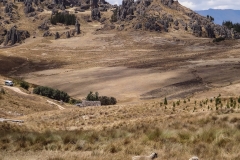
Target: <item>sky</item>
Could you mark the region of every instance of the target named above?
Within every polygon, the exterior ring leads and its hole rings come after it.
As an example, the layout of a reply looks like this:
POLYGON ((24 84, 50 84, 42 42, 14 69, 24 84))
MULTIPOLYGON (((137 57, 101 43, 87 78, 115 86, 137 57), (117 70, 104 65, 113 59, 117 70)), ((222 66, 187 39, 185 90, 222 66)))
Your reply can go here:
POLYGON ((240 0, 178 0, 182 5, 187 7, 193 10, 206 10, 211 8, 212 9, 231 9, 240 10, 240 0))
MULTIPOLYGON (((178 0, 182 5, 187 7, 193 10, 206 10, 211 8, 214 9, 231 9, 240 10, 240 0, 178 0)), ((118 5, 122 3, 122 0, 105 0, 108 2, 112 4, 118 4, 118 5)))

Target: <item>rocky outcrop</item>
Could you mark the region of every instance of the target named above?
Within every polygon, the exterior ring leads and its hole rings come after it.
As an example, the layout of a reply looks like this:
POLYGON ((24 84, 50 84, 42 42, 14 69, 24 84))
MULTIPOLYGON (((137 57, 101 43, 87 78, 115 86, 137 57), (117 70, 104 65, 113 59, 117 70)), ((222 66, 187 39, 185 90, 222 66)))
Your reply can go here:
POLYGON ((70 32, 68 30, 66 33, 66 38, 70 38, 70 32))
POLYGON ((75 26, 75 30, 77 34, 80 34, 80 25, 78 21, 76 20, 75 26))
POLYGON ((4 12, 7 13, 12 13, 13 8, 13 4, 11 3, 6 3, 5 5, 4 12))
POLYGON ((5 37, 5 41, 4 45, 6 46, 7 45, 13 45, 17 43, 20 43, 27 38, 31 37, 30 36, 29 32, 24 30, 17 30, 17 28, 18 27, 14 26, 8 31, 7 32, 7 33, 5 37))
POLYGON ((54 35, 50 32, 48 31, 47 31, 45 33, 44 31, 43 37, 46 37, 54 35))
POLYGON ((35 10, 32 5, 32 2, 34 1, 30 0, 25 0, 24 3, 25 7, 24 8, 24 13, 27 14, 35 11, 35 10))
POLYGON ((56 32, 55 37, 55 39, 59 39, 60 37, 60 36, 59 32, 56 32))
POLYGON ((209 18, 201 16, 198 14, 182 6, 178 1, 170 0, 162 0, 158 1, 148 0, 139 0, 134 2, 134 0, 123 0, 121 6, 114 6, 116 8, 112 17, 114 23, 115 22, 120 23, 120 21, 125 21, 120 24, 125 24, 124 26, 129 28, 149 30, 150 31, 163 31, 167 32, 170 30, 183 30, 194 35, 198 37, 204 37, 213 38, 217 37, 230 38, 239 38, 240 34, 228 29, 228 28, 213 23, 209 18), (167 7, 173 10, 170 14, 169 10, 164 9, 167 7), (127 26, 131 24, 133 26, 127 26), (171 13, 174 13, 172 16, 171 13), (179 16, 176 15, 179 14, 179 16))
POLYGON ((91 14, 91 18, 94 20, 100 20, 101 16, 100 12, 98 8, 94 8, 93 10, 92 8, 91 14))
POLYGON ((48 23, 49 22, 45 21, 39 26, 38 25, 38 29, 43 30, 48 30, 49 28, 48 23))

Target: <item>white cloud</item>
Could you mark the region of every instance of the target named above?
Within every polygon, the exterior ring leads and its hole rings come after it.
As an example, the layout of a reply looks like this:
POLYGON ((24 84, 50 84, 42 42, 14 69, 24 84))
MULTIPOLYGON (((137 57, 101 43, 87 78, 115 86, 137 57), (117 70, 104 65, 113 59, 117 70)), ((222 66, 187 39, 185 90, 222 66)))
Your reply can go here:
MULTIPOLYGON (((210 8, 215 9, 233 9, 240 10, 240 0, 178 0, 181 4, 193 10, 206 10, 210 8)), ((118 4, 118 5, 122 3, 122 0, 105 0, 112 4, 118 4)))
POLYGON ((181 4, 193 10, 206 10, 210 8, 217 9, 233 9, 240 10, 240 1, 232 0, 201 0, 178 0, 181 4))
POLYGON ((106 0, 108 3, 109 1, 109 3, 114 5, 115 4, 119 5, 122 4, 122 0, 106 0))

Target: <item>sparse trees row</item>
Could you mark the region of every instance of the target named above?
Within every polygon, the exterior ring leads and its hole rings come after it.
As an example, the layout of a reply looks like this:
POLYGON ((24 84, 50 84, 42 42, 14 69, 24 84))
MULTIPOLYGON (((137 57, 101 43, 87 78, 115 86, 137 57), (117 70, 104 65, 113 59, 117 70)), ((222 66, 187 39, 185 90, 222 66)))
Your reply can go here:
POLYGON ((232 23, 232 21, 224 21, 223 20, 222 25, 225 26, 230 29, 233 28, 236 32, 240 32, 240 23, 232 23))
POLYGON ((115 97, 99 96, 99 93, 97 92, 93 93, 91 90, 90 93, 87 95, 86 100, 91 101, 100 101, 101 103, 101 105, 114 105, 118 102, 117 101, 115 97))
POLYGON ((56 13, 56 14, 51 16, 50 22, 55 25, 58 23, 62 23, 68 25, 74 25, 76 21, 76 16, 73 14, 60 13, 56 13))
MULTIPOLYGON (((204 106, 207 107, 208 110, 213 110, 213 104, 215 108, 215 110, 217 110, 222 109, 220 110, 227 109, 240 109, 240 97, 236 98, 230 97, 232 98, 221 98, 221 94, 217 95, 219 96, 209 99, 203 100, 198 103, 197 102, 195 99, 194 103, 193 112, 197 111, 197 106, 198 106, 204 110, 204 106)), ((160 102, 160 107, 164 105, 163 104, 165 105, 165 109, 166 109, 170 108, 168 107, 167 98, 165 97, 163 101, 164 102, 160 102)), ((177 102, 173 101, 172 104, 172 111, 175 111, 175 107, 180 105, 180 100, 176 101, 177 102)), ((190 102, 190 99, 186 100, 184 99, 182 104, 187 106, 181 109, 185 110, 191 106, 187 105, 187 102, 190 102)))
POLYGON ((48 97, 49 98, 57 100, 61 100, 65 102, 69 102, 70 98, 70 96, 66 93, 57 89, 53 89, 48 87, 41 86, 36 87, 33 91, 34 94, 36 94, 48 97))

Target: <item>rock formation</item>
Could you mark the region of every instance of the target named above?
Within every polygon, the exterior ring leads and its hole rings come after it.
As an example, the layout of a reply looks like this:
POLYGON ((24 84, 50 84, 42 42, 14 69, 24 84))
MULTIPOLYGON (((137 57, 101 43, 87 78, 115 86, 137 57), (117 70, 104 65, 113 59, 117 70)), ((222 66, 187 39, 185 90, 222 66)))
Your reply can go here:
POLYGON ((66 38, 70 38, 70 32, 68 30, 66 33, 66 38))
POLYGON ((59 32, 56 32, 55 37, 55 39, 59 39, 60 37, 59 32))
POLYGON ((7 32, 7 33, 5 37, 5 41, 4 45, 6 46, 7 45, 14 45, 16 43, 20 43, 27 38, 31 37, 30 36, 29 32, 24 30, 17 30, 17 28, 18 27, 14 26, 8 31, 7 32))
MULTIPOLYGON (((172 29, 177 30, 183 30, 194 35, 198 37, 204 37, 213 38, 217 37, 232 38, 240 38, 240 34, 228 29, 224 26, 222 26, 215 24, 209 19, 206 17, 201 16, 193 11, 182 6, 178 1, 170 0, 152 1, 154 0, 139 0, 134 2, 134 0, 123 0, 122 5, 114 7, 117 9, 114 12, 112 19, 117 19, 118 23, 125 24, 124 26, 129 28, 149 30, 152 31, 163 31, 167 32, 172 29), (171 13, 163 8, 167 7, 173 10, 171 13)), ((92 18, 96 20, 98 10, 92 10, 92 18)))
POLYGON ((98 8, 95 8, 91 10, 91 18, 94 20, 100 20, 101 16, 100 12, 98 8))
POLYGON ((49 22, 45 21, 39 26, 38 25, 38 29, 44 30, 48 30, 49 28, 48 23, 49 22))
POLYGON ((80 25, 78 21, 76 20, 75 26, 75 30, 77 34, 80 34, 80 25))

